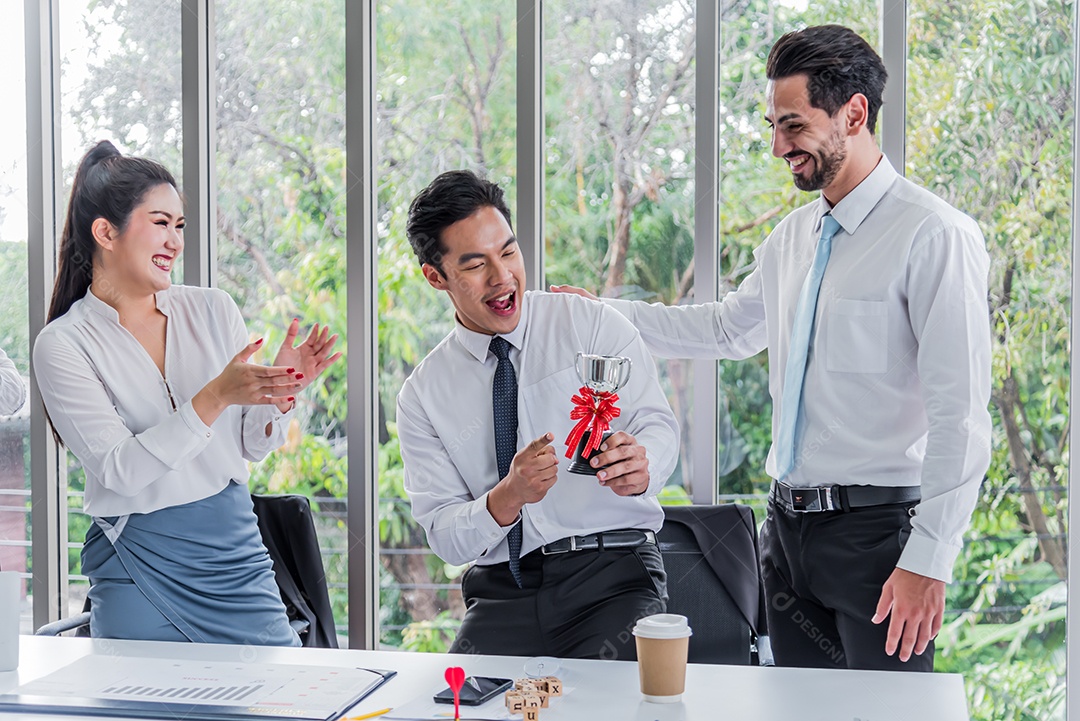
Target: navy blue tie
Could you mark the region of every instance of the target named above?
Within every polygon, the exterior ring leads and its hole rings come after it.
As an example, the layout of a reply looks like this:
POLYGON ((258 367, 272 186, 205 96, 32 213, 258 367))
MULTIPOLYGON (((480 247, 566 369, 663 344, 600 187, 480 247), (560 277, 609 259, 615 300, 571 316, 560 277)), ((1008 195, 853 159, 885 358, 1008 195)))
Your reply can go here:
MULTIPOLYGON (((509 357, 510 344, 503 338, 497 336, 492 338, 488 349, 497 357, 498 362, 494 377, 492 401, 496 455, 500 481, 508 475, 512 461, 516 452, 518 419, 517 414, 517 384, 515 371, 509 357)), ((522 522, 520 521, 512 527, 507 536, 509 555, 509 567, 512 575, 519 588, 522 588, 520 565, 520 556, 522 541, 522 522)))

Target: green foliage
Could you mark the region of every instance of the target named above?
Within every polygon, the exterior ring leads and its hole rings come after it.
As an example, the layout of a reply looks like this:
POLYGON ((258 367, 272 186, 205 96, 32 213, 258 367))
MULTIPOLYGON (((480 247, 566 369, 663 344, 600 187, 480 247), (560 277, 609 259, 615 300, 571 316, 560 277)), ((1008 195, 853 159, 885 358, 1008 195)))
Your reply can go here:
POLYGON ((27 247, 25 241, 0 242, 0 307, 5 309, 3 322, 0 322, 0 347, 15 364, 21 375, 27 375, 29 366, 29 344, 28 331, 29 325, 27 303, 27 247))
POLYGON ((411 623, 402 631, 401 650, 431 653, 444 653, 454 638, 460 625, 460 620, 453 617, 447 612, 443 612, 431 620, 419 621, 411 623))
POLYGON ((1069 373, 1069 315, 1071 284, 1071 197, 1073 48, 1070 3, 1040 0, 1008 4, 990 0, 959 5, 917 4, 912 7, 913 40, 909 55, 908 174, 974 216, 984 231, 992 259, 989 302, 995 333, 992 462, 955 575, 969 584, 950 588, 950 607, 961 610, 944 628, 940 644, 942 667, 966 673, 973 719, 1064 719, 1064 569, 1069 373))

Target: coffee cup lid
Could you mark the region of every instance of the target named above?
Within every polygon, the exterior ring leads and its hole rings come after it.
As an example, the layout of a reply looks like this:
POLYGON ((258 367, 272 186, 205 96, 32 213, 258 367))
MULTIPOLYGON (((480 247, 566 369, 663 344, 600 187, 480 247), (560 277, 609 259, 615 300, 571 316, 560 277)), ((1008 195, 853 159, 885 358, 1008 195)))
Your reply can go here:
POLYGON ((684 616, 676 614, 656 614, 639 619, 633 630, 633 634, 639 637, 657 639, 682 638, 690 636, 692 632, 688 624, 688 619, 684 616))

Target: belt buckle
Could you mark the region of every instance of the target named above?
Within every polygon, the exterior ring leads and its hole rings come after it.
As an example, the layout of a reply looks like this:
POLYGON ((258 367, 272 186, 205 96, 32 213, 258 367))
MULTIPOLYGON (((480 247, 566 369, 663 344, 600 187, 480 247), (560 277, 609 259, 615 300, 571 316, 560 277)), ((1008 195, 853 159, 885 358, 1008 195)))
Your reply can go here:
POLYGON ((568 549, 556 549, 550 548, 551 544, 546 544, 541 547, 541 551, 542 555, 547 556, 558 555, 569 552, 568 549))
POLYGON ((832 493, 833 487, 818 487, 798 488, 792 487, 790 491, 790 506, 792 511, 800 513, 807 513, 829 511, 835 510, 832 493))
POLYGON ((579 550, 577 541, 579 539, 576 535, 572 535, 569 537, 570 543, 570 551, 575 552, 579 550))

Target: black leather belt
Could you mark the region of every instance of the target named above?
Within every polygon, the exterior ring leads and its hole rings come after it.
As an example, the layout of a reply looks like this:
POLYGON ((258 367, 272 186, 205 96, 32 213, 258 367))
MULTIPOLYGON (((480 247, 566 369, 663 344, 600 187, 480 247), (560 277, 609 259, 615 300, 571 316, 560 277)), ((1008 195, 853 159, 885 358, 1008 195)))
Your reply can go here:
POLYGON ((818 487, 797 487, 773 480, 770 492, 770 500, 793 512, 807 513, 831 511, 846 511, 854 508, 913 503, 919 502, 921 498, 921 490, 919 486, 904 486, 890 487, 859 485, 837 485, 818 487))
POLYGON ((647 544, 656 544, 656 536, 652 530, 629 529, 603 532, 584 536, 573 536, 561 539, 543 546, 541 550, 544 556, 586 550, 595 550, 602 551, 606 549, 625 548, 631 548, 647 544))

